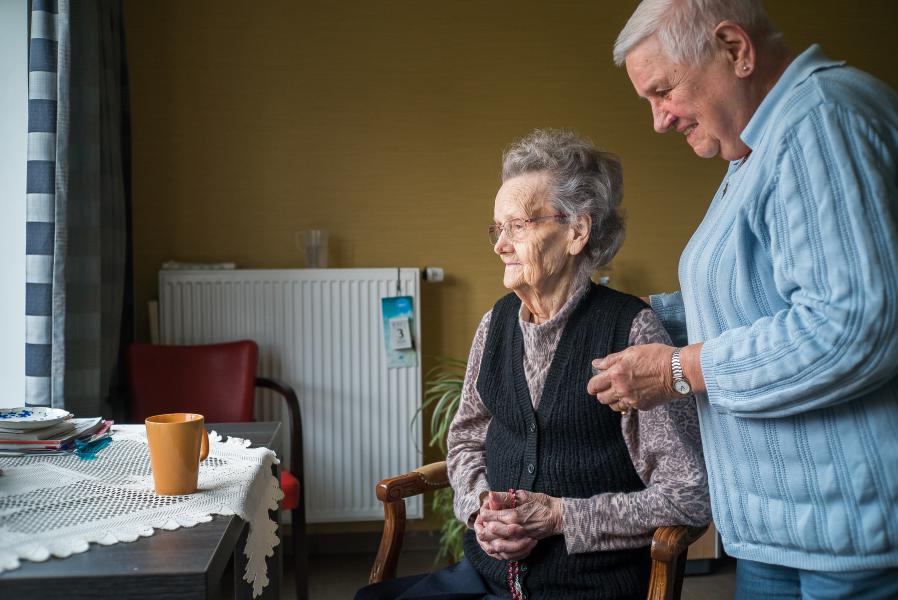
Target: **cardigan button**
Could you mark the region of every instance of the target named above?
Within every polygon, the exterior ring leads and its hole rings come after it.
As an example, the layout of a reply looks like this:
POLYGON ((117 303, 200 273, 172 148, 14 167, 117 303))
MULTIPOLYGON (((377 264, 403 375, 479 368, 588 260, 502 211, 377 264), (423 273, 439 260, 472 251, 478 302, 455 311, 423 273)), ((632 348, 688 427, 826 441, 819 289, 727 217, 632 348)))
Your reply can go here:
POLYGON ((537 428, 536 424, 535 422, 531 422, 529 426, 529 431, 531 432, 535 432, 537 428))
POLYGON ((527 467, 527 470, 529 474, 533 474, 535 470, 535 468, 534 464, 530 463, 527 467))

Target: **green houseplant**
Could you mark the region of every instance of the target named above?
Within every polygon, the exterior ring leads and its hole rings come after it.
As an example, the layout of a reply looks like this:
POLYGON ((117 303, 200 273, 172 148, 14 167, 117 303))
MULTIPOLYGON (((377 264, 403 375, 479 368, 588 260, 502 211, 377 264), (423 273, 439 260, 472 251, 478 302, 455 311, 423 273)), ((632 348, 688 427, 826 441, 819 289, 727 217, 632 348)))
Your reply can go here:
MULTIPOLYGON (((449 427, 459 407, 466 365, 465 361, 448 358, 438 358, 438 365, 428 372, 424 386, 424 395, 422 405, 415 415, 416 419, 431 409, 429 446, 437 448, 445 455, 447 451, 447 436, 449 427)), ((453 561, 459 560, 463 553, 463 538, 466 528, 462 522, 455 518, 453 510, 453 491, 451 487, 437 490, 434 494, 432 505, 433 512, 442 523, 441 528, 440 546, 437 561, 447 558, 453 561)))

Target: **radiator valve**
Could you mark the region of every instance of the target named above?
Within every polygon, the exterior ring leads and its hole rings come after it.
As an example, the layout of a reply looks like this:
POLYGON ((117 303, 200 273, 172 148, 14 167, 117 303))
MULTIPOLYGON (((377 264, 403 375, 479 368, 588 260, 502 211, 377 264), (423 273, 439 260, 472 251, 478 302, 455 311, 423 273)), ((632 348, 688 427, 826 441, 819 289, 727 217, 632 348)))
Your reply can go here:
POLYGON ((444 281, 444 272, 442 268, 436 267, 425 267, 423 275, 424 280, 430 282, 435 283, 444 281))

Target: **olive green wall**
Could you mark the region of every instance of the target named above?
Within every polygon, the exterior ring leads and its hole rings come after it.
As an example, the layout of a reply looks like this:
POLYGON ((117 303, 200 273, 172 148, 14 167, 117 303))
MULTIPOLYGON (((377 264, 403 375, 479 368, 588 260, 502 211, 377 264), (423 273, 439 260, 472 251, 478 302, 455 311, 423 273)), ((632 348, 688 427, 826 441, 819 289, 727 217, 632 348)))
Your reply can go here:
MULTIPOLYGON (((676 287, 677 257, 700 219, 726 165, 722 160, 698 160, 680 136, 653 133, 647 104, 636 99, 624 72, 611 64, 611 45, 636 3, 620 1, 486 1, 482 0, 355 2, 196 0, 128 0, 125 4, 133 108, 135 285, 140 338, 146 338, 145 302, 156 295, 156 272, 162 260, 235 261, 242 267, 285 268, 302 266, 292 238, 297 230, 316 227, 332 231, 331 267, 442 266, 448 277, 443 284, 422 284, 424 367, 432 366, 432 355, 464 357, 479 319, 502 292, 500 265, 486 239, 504 146, 538 126, 572 128, 621 157, 625 169, 628 240, 613 265, 612 285, 639 294, 676 287)), ((898 87, 894 26, 898 21, 898 4, 888 0, 854 2, 792 0, 767 4, 795 50, 819 40, 831 57, 844 58, 898 87)))

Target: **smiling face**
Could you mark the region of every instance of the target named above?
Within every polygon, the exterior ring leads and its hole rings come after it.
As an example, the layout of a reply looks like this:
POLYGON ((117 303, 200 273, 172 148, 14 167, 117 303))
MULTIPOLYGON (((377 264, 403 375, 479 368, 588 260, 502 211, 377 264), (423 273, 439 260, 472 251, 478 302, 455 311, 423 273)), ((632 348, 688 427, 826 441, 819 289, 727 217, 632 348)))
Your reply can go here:
MULTIPOLYGON (((521 241, 513 241, 503 232, 493 248, 505 264, 503 283, 505 287, 520 294, 536 293, 541 294, 550 293, 573 276, 576 266, 576 256, 583 246, 573 227, 552 219, 530 223, 521 241)), ((550 176, 545 172, 531 172, 508 179, 501 187, 496 196, 494 207, 494 221, 498 226, 514 218, 524 219, 552 215, 557 212, 549 200, 550 176)))
POLYGON ((742 100, 745 96, 741 77, 735 75, 733 62, 723 52, 716 54, 706 65, 696 68, 674 63, 667 55, 655 37, 649 37, 636 46, 627 57, 625 62, 628 75, 638 95, 650 102, 655 130, 659 133, 674 131, 683 134, 697 155, 704 158, 717 156, 730 161, 738 159, 748 153, 749 149, 739 137, 748 120, 742 100))

